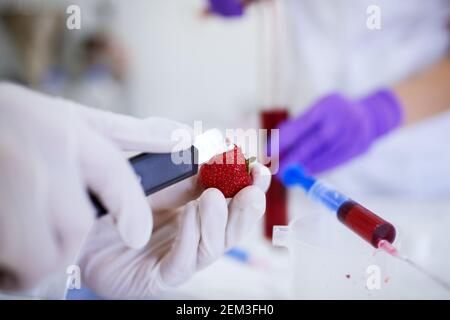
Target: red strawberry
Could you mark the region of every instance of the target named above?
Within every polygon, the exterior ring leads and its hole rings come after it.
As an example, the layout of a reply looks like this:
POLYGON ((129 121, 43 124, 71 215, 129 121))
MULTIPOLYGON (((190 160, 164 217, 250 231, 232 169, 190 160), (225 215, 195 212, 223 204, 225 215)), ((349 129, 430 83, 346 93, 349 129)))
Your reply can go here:
POLYGON ((216 156, 200 167, 199 182, 205 188, 217 188, 223 193, 226 198, 231 198, 242 189, 252 184, 252 178, 250 174, 249 165, 251 159, 247 160, 238 146, 235 146, 232 150, 216 156))

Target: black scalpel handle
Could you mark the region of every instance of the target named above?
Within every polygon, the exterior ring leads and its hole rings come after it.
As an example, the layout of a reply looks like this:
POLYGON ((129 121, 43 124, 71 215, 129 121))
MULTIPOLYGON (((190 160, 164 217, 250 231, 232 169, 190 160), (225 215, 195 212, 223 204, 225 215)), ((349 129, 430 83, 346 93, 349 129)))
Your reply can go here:
MULTIPOLYGON (((197 174, 198 170, 198 150, 193 146, 189 149, 181 151, 173 155, 170 153, 142 153, 131 158, 129 160, 135 172, 139 178, 142 187, 146 196, 150 195, 167 187, 197 174), (172 159, 180 160, 181 163, 175 163, 172 159)), ((93 193, 89 192, 91 200, 96 209, 97 218, 107 214, 107 210, 93 193)))

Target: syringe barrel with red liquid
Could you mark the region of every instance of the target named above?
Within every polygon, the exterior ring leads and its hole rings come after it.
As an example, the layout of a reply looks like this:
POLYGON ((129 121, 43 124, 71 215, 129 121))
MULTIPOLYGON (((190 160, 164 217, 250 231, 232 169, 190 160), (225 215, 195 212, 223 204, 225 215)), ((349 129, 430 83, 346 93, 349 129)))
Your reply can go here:
POLYGON ((376 248, 378 248, 379 242, 383 240, 393 243, 396 235, 396 231, 393 225, 351 199, 333 189, 312 177, 305 175, 303 169, 296 165, 292 165, 285 170, 282 174, 283 183, 288 187, 297 185, 302 187, 310 198, 326 207, 337 214, 338 220, 376 248))

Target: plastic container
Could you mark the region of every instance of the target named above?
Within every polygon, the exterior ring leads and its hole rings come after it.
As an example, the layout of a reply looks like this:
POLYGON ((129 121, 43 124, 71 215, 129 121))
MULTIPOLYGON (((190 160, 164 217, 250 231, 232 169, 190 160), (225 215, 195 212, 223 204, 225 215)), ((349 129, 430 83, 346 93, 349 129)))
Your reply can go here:
MULTIPOLYGON (((292 268, 293 283, 292 298, 297 299, 386 299, 391 297, 394 290, 397 265, 395 259, 383 252, 372 247, 340 223, 333 214, 318 211, 314 214, 298 217, 287 226, 275 226, 273 232, 273 245, 288 247, 292 262, 292 268)), ((394 243, 398 245, 398 240, 394 243)))

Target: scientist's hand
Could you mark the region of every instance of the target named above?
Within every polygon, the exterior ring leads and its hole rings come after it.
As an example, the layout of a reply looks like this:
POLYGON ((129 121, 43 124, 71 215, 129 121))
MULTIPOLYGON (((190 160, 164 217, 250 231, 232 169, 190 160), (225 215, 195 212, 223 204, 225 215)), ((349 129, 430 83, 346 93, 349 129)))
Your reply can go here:
POLYGON ((161 191, 151 196, 148 201, 153 210, 154 226, 151 240, 143 249, 137 250, 128 249, 121 241, 108 216, 96 222, 92 230, 80 257, 80 263, 82 278, 86 285, 102 296, 112 298, 142 298, 154 296, 187 280, 194 272, 207 266, 223 255, 225 251, 233 246, 248 233, 265 211, 265 194, 270 182, 270 171, 261 164, 255 163, 251 168, 254 184, 243 189, 228 203, 221 192, 216 189, 199 190, 196 177, 186 180, 161 191))
POLYGON ((332 94, 321 99, 303 114, 296 118, 283 123, 280 127, 280 174, 289 165, 294 163, 302 166, 310 174, 317 174, 341 164, 366 151, 375 140, 397 127, 401 124, 403 116, 403 109, 393 92, 389 90, 381 90, 371 95, 358 101, 353 101, 339 94, 332 94))
POLYGON ((110 213, 110 220, 120 236, 118 243, 124 242, 124 247, 140 248, 148 242, 152 228, 152 215, 145 196, 131 167, 120 149, 161 152, 172 152, 171 131, 184 126, 161 119, 141 120, 87 108, 61 99, 49 97, 12 84, 1 83, 0 91, 0 289, 15 291, 32 287, 48 275, 60 270, 64 270, 75 261, 80 248, 95 218, 95 211, 87 194, 87 189, 92 190, 101 200, 110 213))
POLYGON ((243 15, 244 11, 244 2, 247 0, 208 0, 210 12, 225 17, 239 17, 243 15))

